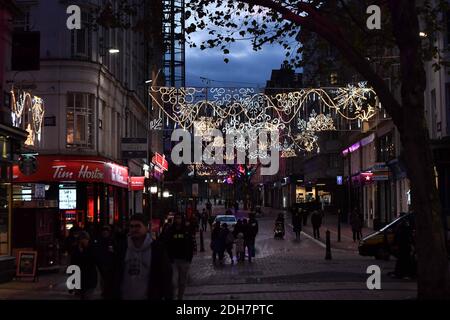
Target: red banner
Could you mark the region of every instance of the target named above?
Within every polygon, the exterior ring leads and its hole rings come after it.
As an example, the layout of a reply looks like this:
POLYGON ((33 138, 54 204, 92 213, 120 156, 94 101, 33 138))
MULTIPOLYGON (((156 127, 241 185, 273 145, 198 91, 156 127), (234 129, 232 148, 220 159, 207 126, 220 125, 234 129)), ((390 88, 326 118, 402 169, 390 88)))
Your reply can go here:
POLYGON ((143 176, 140 176, 136 177, 130 177, 129 189, 132 190, 136 191, 140 191, 144 190, 144 185, 145 177, 143 176))
POLYGON ((91 182, 100 182, 121 187, 128 188, 128 168, 108 161, 101 158, 78 156, 53 156, 41 155, 36 157, 36 169, 28 172, 20 169, 18 165, 14 165, 13 170, 13 181, 17 183, 50 182, 66 182, 70 181, 91 182))

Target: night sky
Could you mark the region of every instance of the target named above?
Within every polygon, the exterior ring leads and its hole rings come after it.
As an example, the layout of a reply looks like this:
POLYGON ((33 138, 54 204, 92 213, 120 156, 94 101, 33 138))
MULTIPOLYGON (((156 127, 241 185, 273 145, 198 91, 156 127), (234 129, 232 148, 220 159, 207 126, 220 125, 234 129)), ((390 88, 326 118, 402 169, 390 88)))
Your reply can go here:
MULTIPOLYGON (((262 50, 255 52, 252 48, 249 40, 235 42, 230 49, 230 55, 225 55, 218 49, 207 49, 203 51, 198 48, 191 48, 186 44, 186 86, 211 86, 264 87, 266 82, 270 77, 272 69, 279 69, 285 57, 285 53, 280 45, 266 45, 262 50), (209 84, 199 78, 202 77, 218 81, 210 81, 209 84), (226 56, 230 60, 228 64, 223 61, 226 56)), ((196 41, 199 47, 199 40, 206 37, 207 31, 199 31, 191 35, 196 41)))

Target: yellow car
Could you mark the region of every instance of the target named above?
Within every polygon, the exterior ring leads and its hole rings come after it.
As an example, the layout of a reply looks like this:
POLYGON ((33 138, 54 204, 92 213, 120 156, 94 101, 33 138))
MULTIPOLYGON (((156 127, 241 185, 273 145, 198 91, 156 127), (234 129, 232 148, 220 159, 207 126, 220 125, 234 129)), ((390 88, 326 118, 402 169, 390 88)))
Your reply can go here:
POLYGON ((365 237, 360 241, 358 249, 360 255, 365 256, 373 256, 377 259, 384 260, 388 260, 391 254, 396 256, 396 250, 394 242, 395 236, 396 227, 405 219, 409 220, 411 226, 413 226, 413 234, 415 231, 414 224, 414 215, 411 213, 406 213, 393 221, 381 229, 365 237))

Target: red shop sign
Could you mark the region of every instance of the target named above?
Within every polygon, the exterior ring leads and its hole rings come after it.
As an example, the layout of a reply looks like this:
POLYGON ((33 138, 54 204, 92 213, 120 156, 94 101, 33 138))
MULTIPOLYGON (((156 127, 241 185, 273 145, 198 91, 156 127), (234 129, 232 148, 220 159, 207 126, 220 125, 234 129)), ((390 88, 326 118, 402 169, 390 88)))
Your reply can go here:
POLYGON ((144 184, 145 178, 144 176, 140 176, 138 177, 130 177, 129 189, 131 190, 140 191, 144 190, 144 184))
POLYGON ((158 153, 154 153, 156 154, 152 157, 152 163, 161 168, 162 170, 167 171, 168 169, 168 163, 164 156, 158 153))
POLYGON ((108 161, 100 158, 90 157, 83 157, 79 156, 75 159, 68 156, 49 156, 43 155, 37 157, 37 167, 34 173, 27 175, 19 169, 19 165, 14 165, 13 170, 13 181, 19 183, 42 182, 60 182, 64 181, 95 182, 100 182, 121 187, 128 188, 128 168, 108 161))

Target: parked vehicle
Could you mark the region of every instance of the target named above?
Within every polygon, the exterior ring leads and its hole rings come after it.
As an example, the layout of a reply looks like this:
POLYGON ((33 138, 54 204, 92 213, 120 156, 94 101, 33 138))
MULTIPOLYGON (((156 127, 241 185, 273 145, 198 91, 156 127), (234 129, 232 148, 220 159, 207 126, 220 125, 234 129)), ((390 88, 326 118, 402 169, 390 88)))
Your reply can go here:
POLYGON ((214 223, 219 222, 220 222, 221 226, 224 222, 225 223, 227 224, 229 228, 234 228, 235 224, 236 226, 237 221, 236 217, 233 215, 217 215, 215 218, 214 223))
POLYGON ((384 260, 388 260, 391 254, 392 255, 396 256, 396 252, 394 244, 395 234, 396 228, 404 219, 408 219, 413 229, 413 232, 415 232, 414 213, 406 213, 393 221, 379 230, 365 237, 360 241, 358 249, 360 255, 365 256, 373 256, 377 259, 384 260))

